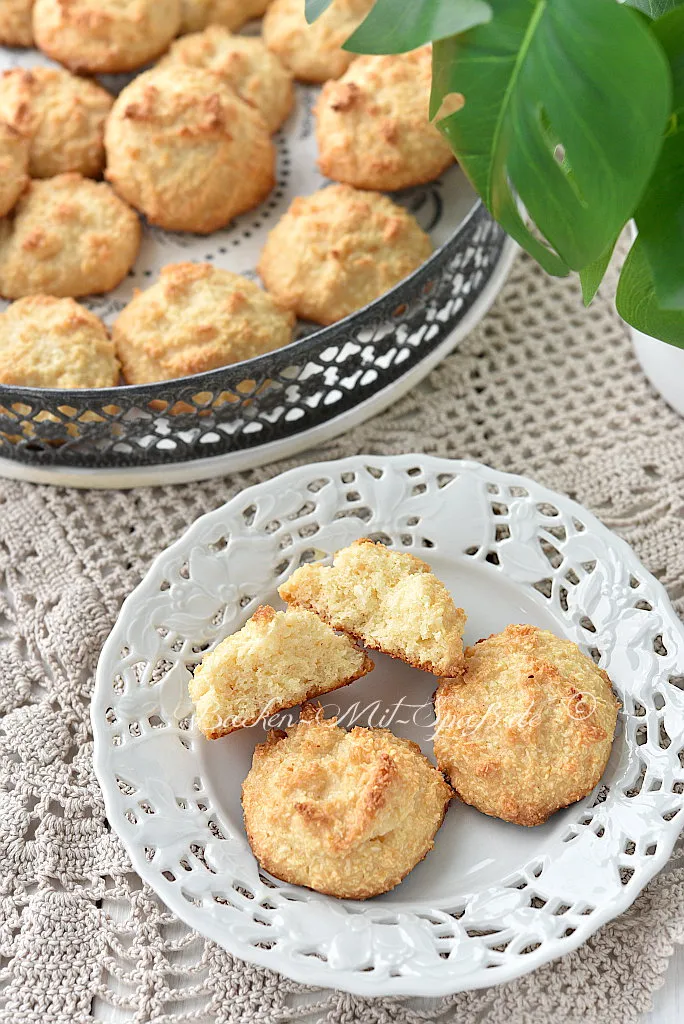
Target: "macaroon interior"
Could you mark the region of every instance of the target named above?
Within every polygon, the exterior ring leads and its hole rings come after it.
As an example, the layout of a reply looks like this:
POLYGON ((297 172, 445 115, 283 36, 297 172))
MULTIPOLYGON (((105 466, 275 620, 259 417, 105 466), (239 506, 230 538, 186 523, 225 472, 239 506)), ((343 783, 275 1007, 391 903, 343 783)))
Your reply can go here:
POLYGON ((215 738, 252 724, 280 710, 294 706, 313 696, 317 696, 348 684, 371 670, 374 664, 347 636, 338 634, 317 616, 306 609, 290 609, 280 613, 267 606, 259 608, 241 630, 228 637, 204 657, 188 687, 194 704, 197 724, 206 737, 215 738))
POLYGON ((333 566, 307 565, 300 567, 280 589, 280 594, 289 604, 313 610, 334 628, 342 630, 370 647, 399 658, 419 668, 446 676, 457 674, 462 666, 462 636, 466 617, 462 609, 456 608, 448 590, 432 573, 428 565, 412 555, 393 551, 370 541, 358 541, 336 554, 333 566))

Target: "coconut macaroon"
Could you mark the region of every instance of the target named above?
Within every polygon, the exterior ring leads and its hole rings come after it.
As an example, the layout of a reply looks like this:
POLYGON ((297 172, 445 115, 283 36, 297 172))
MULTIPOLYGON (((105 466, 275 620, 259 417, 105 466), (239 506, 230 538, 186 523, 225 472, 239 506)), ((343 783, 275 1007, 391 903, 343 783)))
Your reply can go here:
POLYGON ((247 359, 289 344, 292 339, 294 316, 279 306, 269 294, 244 277, 208 264, 181 263, 167 265, 161 272, 159 280, 147 290, 137 293, 113 324, 113 335, 127 384, 136 384, 171 379, 207 371, 247 359))
POLYGON ((427 759, 416 744, 385 729, 353 728, 349 733, 337 726, 335 718, 324 720, 318 707, 308 704, 303 707, 300 722, 286 731, 271 731, 267 741, 255 748, 252 767, 242 786, 242 798, 245 826, 250 845, 261 866, 277 878, 339 898, 365 899, 390 890, 398 884, 433 847, 435 835, 443 820, 452 793, 440 773, 427 759))
POLYGON ((309 608, 336 630, 341 630, 368 647, 404 661, 419 669, 444 676, 455 675, 462 669, 462 637, 466 619, 463 609, 456 607, 448 590, 433 574, 428 564, 411 554, 393 550, 364 538, 337 552, 332 566, 305 563, 279 589, 280 596, 291 606, 309 608))
POLYGON ((236 35, 220 25, 213 25, 202 32, 190 34, 176 41, 161 65, 178 64, 212 72, 260 112, 270 132, 275 132, 283 123, 292 109, 294 98, 292 76, 276 55, 269 51, 260 38, 236 35))
POLYGON ((33 0, 3 0, 0 4, 0 44, 13 47, 29 47, 33 45, 32 15, 33 0))
POLYGON ((373 0, 335 0, 311 25, 306 22, 304 0, 275 0, 269 6, 264 18, 262 31, 264 40, 269 49, 276 53, 298 80, 313 83, 320 83, 340 77, 357 56, 342 49, 342 45, 364 19, 373 5, 373 0))
POLYGON ((74 71, 93 74, 122 72, 134 70, 163 53, 179 30, 181 17, 180 0, 35 0, 33 11, 33 31, 36 44, 47 55, 74 71))
POLYGON ((465 669, 461 679, 441 679, 435 696, 436 726, 434 749, 437 761, 461 799, 486 814, 527 826, 540 824, 556 811, 585 797, 599 781, 610 756, 619 705, 613 694, 609 676, 571 642, 530 625, 513 625, 465 650, 465 669))
POLYGON ((453 155, 446 140, 429 120, 429 101, 431 85, 431 52, 428 46, 408 53, 388 56, 363 56, 357 59, 338 82, 326 82, 316 106, 316 132, 319 151, 319 166, 324 176, 361 188, 385 191, 397 190, 431 181, 453 163, 453 155))
POLYGON ((19 197, 29 183, 28 168, 30 140, 12 125, 0 120, 0 217, 4 216, 14 207, 19 197))
POLYGON ((269 235, 259 261, 258 270, 266 286, 280 303, 303 318, 325 325, 334 323, 382 295, 419 267, 432 252, 431 240, 410 213, 379 193, 361 191, 344 185, 332 185, 306 197, 297 197, 269 235))
POLYGON ((193 33, 201 31, 208 26, 215 24, 220 25, 230 30, 236 30, 242 27, 250 19, 261 17, 269 4, 269 0, 181 0, 181 23, 180 34, 193 33))
POLYGON ((75 174, 63 174, 51 179, 32 182, 22 194, 12 213, 0 221, 0 295, 6 298, 19 298, 27 295, 46 294, 61 297, 75 297, 110 291, 120 283, 134 263, 139 249, 141 233, 138 217, 105 183, 98 183, 75 174))
POLYGON ((103 323, 98 317, 69 298, 60 299, 44 295, 37 295, 18 300, 0 315, 0 383, 30 387, 59 388, 109 387, 118 384, 119 365, 115 355, 114 346, 103 323))
POLYGON ((29 170, 31 178, 46 178, 71 171, 80 173, 87 177, 98 177, 104 168, 104 123, 113 103, 113 97, 96 83, 73 75, 67 70, 36 66, 30 70, 17 68, 4 72, 0 77, 0 116, 30 139, 29 170))
POLYGON ((373 662, 345 635, 338 634, 311 612, 298 609, 277 612, 271 607, 261 606, 240 630, 222 641, 215 649, 204 656, 189 685, 190 696, 195 706, 195 721, 206 738, 214 739, 255 723, 265 717, 351 683, 373 669, 373 662))
POLYGON ((118 95, 106 127, 107 178, 123 198, 146 215, 150 222, 168 230, 185 231, 208 234, 226 225, 233 217, 256 206, 270 193, 275 181, 275 150, 261 115, 210 72, 175 64, 157 68, 140 75, 118 95))

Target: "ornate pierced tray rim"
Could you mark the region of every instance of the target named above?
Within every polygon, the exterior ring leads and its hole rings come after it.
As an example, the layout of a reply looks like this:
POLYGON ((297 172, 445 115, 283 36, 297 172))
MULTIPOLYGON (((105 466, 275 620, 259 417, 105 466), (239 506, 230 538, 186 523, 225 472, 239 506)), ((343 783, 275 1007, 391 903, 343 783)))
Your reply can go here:
MULTIPOLYGON (((334 337, 341 329, 352 328, 366 320, 375 308, 395 295, 399 299, 402 293, 418 276, 422 276, 435 264, 441 262, 446 251, 466 228, 482 207, 482 201, 478 198, 473 203, 470 209, 450 238, 435 249, 419 267, 379 297, 335 323, 309 332, 294 340, 282 350, 293 353, 293 358, 312 341, 323 342, 329 337, 334 337)), ((77 392, 81 400, 94 399, 110 399, 121 393, 131 396, 141 393, 145 395, 153 384, 127 384, 101 388, 81 388, 77 392)), ((172 379, 172 383, 179 388, 190 386, 200 389, 204 385, 209 386, 225 372, 226 367, 222 366, 210 371, 172 379)), ((24 396, 41 395, 57 398, 64 396, 75 389, 44 388, 5 384, 1 388, 19 399, 24 396)), ((230 364, 230 369, 238 372, 244 369, 259 371, 260 367, 268 363, 272 353, 268 353, 230 364)), ((159 384, 168 385, 169 381, 160 381, 159 384)))
POLYGON ((428 374, 469 334, 491 307, 505 282, 518 251, 517 243, 507 237, 495 271, 483 292, 454 329, 433 352, 426 354, 418 364, 378 392, 365 398, 351 409, 290 437, 280 438, 254 447, 202 458, 154 465, 119 467, 37 466, 0 456, 0 476, 37 483, 88 489, 131 488, 141 486, 158 486, 199 481, 226 474, 254 468, 293 456, 318 444, 324 443, 378 414, 397 401, 428 374))

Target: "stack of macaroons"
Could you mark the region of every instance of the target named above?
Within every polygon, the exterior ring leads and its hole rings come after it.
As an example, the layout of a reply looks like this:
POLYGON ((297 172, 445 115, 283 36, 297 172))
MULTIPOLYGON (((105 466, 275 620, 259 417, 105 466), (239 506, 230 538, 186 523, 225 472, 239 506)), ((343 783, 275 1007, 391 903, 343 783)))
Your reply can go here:
MULTIPOLYGON (((15 67, 0 74, 0 297, 13 301, 32 296, 75 299, 114 291, 135 266, 142 238, 141 221, 168 231, 210 235, 266 200, 276 181, 276 149, 271 137, 289 117, 295 102, 294 80, 324 86, 315 109, 320 168, 335 184, 294 200, 267 239, 257 268, 267 292, 216 264, 170 264, 147 292, 136 294, 111 328, 114 344, 124 383, 149 383, 212 370, 290 344, 297 317, 324 325, 334 323, 380 297, 417 269, 433 251, 430 239, 407 210, 383 193, 435 179, 453 160, 447 144, 428 119, 430 48, 392 57, 356 57, 341 46, 370 11, 374 0, 335 0, 312 26, 306 23, 303 0, 47 0, 1 0, 0 43, 14 47, 35 46, 60 66, 15 67), (91 76, 139 71, 115 98, 91 76), (247 21, 264 16, 261 36, 235 34, 247 21)), ((18 375, 15 371, 0 371, 0 383, 65 387, 63 372, 18 375)), ((102 386, 102 377, 80 369, 69 386, 102 386)), ((16 326, 30 309, 22 304, 11 312, 12 332, 5 331, 3 344, 11 346, 16 326)), ((47 343, 58 319, 50 316, 43 324, 47 343)), ((63 331, 54 344, 64 346, 63 331)))

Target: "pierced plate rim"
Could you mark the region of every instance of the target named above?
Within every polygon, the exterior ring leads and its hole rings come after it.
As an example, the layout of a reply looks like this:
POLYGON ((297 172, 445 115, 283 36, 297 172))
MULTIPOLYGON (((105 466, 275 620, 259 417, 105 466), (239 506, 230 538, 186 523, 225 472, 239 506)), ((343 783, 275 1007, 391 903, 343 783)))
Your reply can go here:
MULTIPOLYGON (((644 567, 629 544, 603 524, 594 514, 570 497, 550 489, 530 477, 495 469, 474 460, 448 459, 417 452, 391 456, 361 454, 339 459, 303 464, 240 491, 227 502, 197 518, 177 540, 157 554, 139 584, 124 600, 113 628, 104 645, 98 663, 91 706, 91 719, 94 742, 94 768, 104 799, 106 817, 123 844, 137 873, 184 923, 237 958, 284 975, 298 983, 321 988, 335 988, 363 997, 415 996, 440 997, 507 983, 579 948, 604 925, 623 914, 668 861, 681 830, 678 816, 662 822, 655 853, 640 859, 644 862, 638 886, 625 885, 618 899, 614 897, 578 923, 571 935, 548 939, 536 949, 497 968, 494 978, 490 969, 478 965, 467 974, 457 971, 438 980, 433 977, 391 976, 378 983, 370 974, 351 969, 332 970, 327 963, 309 957, 305 964, 279 954, 275 957, 268 951, 231 937, 230 930, 186 902, 176 890, 160 891, 141 848, 127 841, 117 786, 108 773, 109 750, 102 725, 105 709, 112 701, 105 691, 109 680, 108 663, 121 643, 119 632, 145 584, 167 559, 182 552, 200 523, 218 522, 232 506, 247 504, 277 481, 283 485, 303 475, 330 475, 355 470, 376 461, 395 466, 407 466, 416 461, 435 473, 486 472, 505 487, 532 488, 541 501, 561 507, 585 524, 588 534, 597 534, 642 581, 648 585, 662 611, 670 614, 684 652, 684 625, 678 617, 663 585, 644 567)), ((684 796, 677 802, 684 807, 684 796)))

